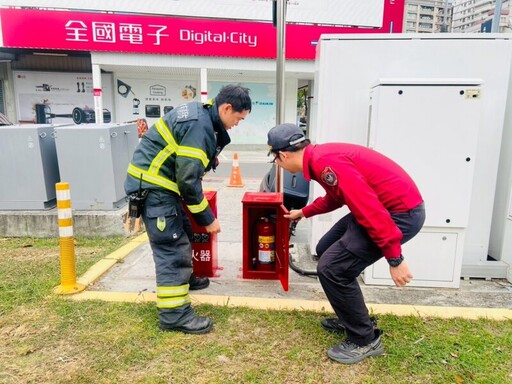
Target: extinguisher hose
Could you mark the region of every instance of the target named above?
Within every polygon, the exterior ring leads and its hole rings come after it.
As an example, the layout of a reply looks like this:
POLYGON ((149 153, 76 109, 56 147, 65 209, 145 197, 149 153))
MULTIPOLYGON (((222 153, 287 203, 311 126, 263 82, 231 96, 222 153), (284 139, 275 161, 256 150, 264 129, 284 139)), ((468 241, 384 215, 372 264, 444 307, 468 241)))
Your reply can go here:
POLYGON ((318 276, 318 273, 315 271, 310 271, 304 270, 295 265, 293 261, 292 255, 290 253, 289 260, 289 265, 292 270, 301 275, 306 276, 318 276))
MULTIPOLYGON (((289 265, 292 270, 299 274, 303 276, 318 276, 318 273, 315 271, 310 271, 301 269, 301 268, 294 264, 292 255, 290 253, 289 258, 289 265)), ((297 225, 297 221, 292 221, 290 224, 290 237, 295 234, 295 230, 297 225)), ((290 244, 290 249, 293 245, 294 244, 290 244)))

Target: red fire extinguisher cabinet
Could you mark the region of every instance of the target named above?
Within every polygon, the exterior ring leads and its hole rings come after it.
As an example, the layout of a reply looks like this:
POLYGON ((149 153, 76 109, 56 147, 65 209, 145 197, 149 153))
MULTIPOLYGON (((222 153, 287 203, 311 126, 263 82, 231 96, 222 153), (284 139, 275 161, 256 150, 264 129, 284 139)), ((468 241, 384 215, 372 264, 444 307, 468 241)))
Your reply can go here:
POLYGON ((246 192, 242 198, 243 209, 243 279, 257 279, 280 280, 284 290, 288 292, 289 282, 289 220, 282 216, 288 212, 283 203, 283 193, 250 192, 246 192), (257 258, 258 244, 257 227, 262 218, 268 218, 275 226, 275 259, 273 264, 265 264, 264 268, 254 260, 257 258))
MULTIPOLYGON (((217 238, 217 234, 208 234, 205 228, 196 224, 191 214, 183 202, 183 206, 188 217, 192 225, 193 237, 191 243, 192 243, 193 259, 193 271, 196 276, 201 277, 218 277, 216 271, 223 268, 218 268, 217 250, 218 252, 217 238)), ((210 206, 215 217, 217 217, 216 191, 205 191, 204 195, 210 206)))

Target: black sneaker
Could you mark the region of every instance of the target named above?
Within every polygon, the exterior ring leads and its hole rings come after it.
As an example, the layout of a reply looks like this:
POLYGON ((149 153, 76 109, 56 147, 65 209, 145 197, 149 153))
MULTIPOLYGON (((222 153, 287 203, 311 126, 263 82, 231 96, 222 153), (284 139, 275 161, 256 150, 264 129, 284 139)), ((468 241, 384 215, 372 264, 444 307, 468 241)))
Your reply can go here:
POLYGON ((346 340, 339 344, 329 349, 327 353, 330 358, 338 362, 345 364, 353 364, 361 361, 368 357, 381 355, 384 351, 384 348, 381 341, 381 336, 382 332, 379 330, 375 330, 376 338, 370 343, 364 346, 360 346, 348 340, 346 340))
POLYGON ((195 276, 192 272, 192 274, 189 280, 189 290, 200 290, 208 287, 210 283, 209 279, 206 277, 203 278, 195 276))
MULTIPOLYGON (((322 327, 326 330, 330 332, 332 332, 340 334, 345 334, 346 330, 339 318, 327 318, 321 321, 321 323, 322 327)), ((377 327, 377 318, 373 316, 370 316, 370 319, 374 327, 377 327)))
POLYGON ((204 334, 210 332, 213 326, 213 322, 210 318, 204 317, 198 317, 196 316, 184 324, 179 326, 173 326, 160 324, 160 328, 164 331, 176 331, 185 333, 190 334, 204 334))

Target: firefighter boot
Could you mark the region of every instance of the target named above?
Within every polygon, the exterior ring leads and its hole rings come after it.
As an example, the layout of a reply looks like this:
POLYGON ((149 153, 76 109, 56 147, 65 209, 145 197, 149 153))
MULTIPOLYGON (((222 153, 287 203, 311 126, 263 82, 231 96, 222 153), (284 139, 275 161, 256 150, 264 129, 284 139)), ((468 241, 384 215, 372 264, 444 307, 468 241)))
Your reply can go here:
POLYGON ((213 326, 213 322, 209 317, 204 317, 194 316, 192 319, 183 324, 179 326, 165 326, 160 323, 160 328, 164 331, 176 331, 185 333, 190 334, 204 334, 210 332, 213 326))
POLYGON ((190 278, 189 281, 189 290, 200 290, 208 287, 210 282, 208 278, 207 277, 201 278, 196 276, 192 273, 190 278))

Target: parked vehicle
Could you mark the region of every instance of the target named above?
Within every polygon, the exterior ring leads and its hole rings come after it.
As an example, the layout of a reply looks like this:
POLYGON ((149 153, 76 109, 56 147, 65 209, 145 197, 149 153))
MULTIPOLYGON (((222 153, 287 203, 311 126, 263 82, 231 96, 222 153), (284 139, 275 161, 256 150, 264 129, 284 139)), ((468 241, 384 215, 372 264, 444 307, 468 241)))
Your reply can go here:
MULTIPOLYGON (((309 194, 309 182, 305 180, 302 172, 295 173, 293 174, 283 169, 283 189, 284 205, 288 210, 295 209, 300 209, 307 205, 309 194)), ((272 164, 271 168, 263 178, 260 184, 260 192, 275 192, 276 164, 272 164)))

